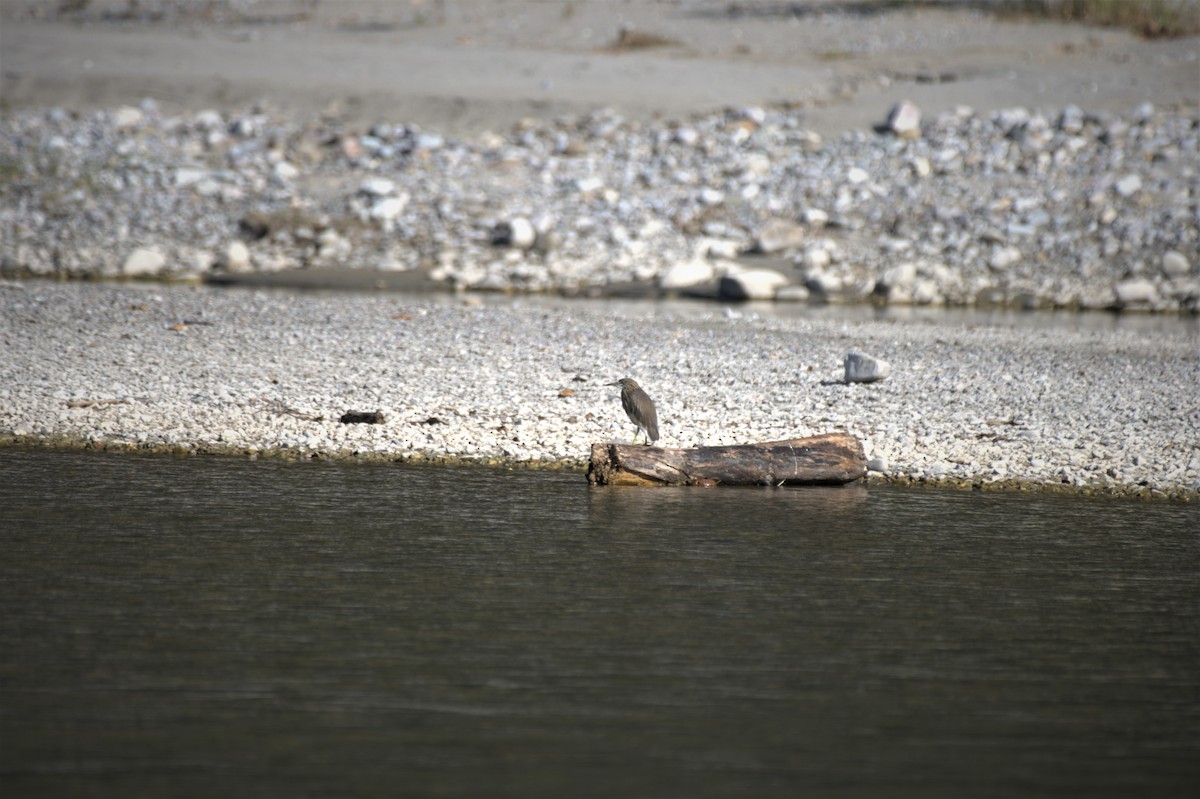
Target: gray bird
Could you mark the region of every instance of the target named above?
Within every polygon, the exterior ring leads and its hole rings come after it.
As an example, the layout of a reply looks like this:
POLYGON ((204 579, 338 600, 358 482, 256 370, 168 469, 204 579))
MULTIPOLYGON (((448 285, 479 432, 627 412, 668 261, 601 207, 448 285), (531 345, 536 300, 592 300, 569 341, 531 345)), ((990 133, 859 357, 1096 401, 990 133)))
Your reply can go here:
MULTIPOLYGON (((621 399, 623 407, 629 418, 637 427, 638 431, 644 432, 648 439, 647 444, 656 441, 659 437, 656 408, 654 403, 636 381, 630 378, 623 378, 607 385, 621 386, 621 399)), ((636 442, 637 432, 635 432, 634 441, 636 442)))

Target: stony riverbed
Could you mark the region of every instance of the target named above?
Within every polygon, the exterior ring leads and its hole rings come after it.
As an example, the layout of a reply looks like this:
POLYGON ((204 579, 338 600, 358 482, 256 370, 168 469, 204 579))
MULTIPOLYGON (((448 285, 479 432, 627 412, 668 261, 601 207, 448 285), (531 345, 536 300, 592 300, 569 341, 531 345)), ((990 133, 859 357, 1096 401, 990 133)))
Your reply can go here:
POLYGON ((663 446, 745 443, 845 430, 863 439, 875 479, 1193 499, 1200 497, 1200 375, 1195 333, 1183 326, 1155 336, 1121 328, 784 319, 739 312, 645 304, 634 309, 583 304, 566 309, 519 301, 478 304, 449 298, 295 292, 30 281, 0 283, 0 442, 259 456, 429 459, 581 467, 594 441, 629 441, 634 432, 609 381, 634 376, 657 402, 663 446), (849 351, 867 352, 892 364, 888 379, 870 384, 843 383, 842 361, 849 351), (342 424, 346 411, 382 412, 382 424, 342 424))
POLYGON ((879 108, 880 128, 826 140, 805 128, 803 109, 744 107, 681 120, 629 121, 609 110, 574 118, 534 120, 462 140, 390 121, 359 129, 331 117, 300 120, 253 108, 165 115, 148 102, 101 111, 23 110, 0 119, 0 270, 7 276, 115 277, 183 279, 328 267, 381 272, 417 271, 446 288, 574 294, 673 292, 728 298, 1132 310, 1195 313, 1200 307, 1200 119, 1194 108, 1132 107, 1126 114, 1092 113, 1076 106, 977 113, 968 107, 924 117, 916 107, 879 108))

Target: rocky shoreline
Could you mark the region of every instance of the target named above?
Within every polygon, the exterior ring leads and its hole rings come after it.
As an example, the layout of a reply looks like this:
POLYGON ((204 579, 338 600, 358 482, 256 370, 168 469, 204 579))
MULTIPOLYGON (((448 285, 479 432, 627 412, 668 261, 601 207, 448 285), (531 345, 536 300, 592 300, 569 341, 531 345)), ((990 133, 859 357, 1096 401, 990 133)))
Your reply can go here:
POLYGON ((864 440, 873 481, 1200 500, 1200 369, 1194 332, 1183 328, 1152 337, 1124 329, 770 318, 746 312, 648 302, 637 308, 588 302, 565 308, 519 299, 488 302, 437 295, 301 293, 281 290, 29 280, 0 282, 0 444, 267 457, 409 460, 580 469, 594 441, 628 440, 632 434, 614 388, 603 385, 623 375, 637 378, 657 402, 663 445, 683 447, 753 442, 844 430, 864 440), (891 364, 886 379, 868 383, 845 382, 842 361, 850 351, 866 352, 891 364), (379 413, 375 424, 343 422, 350 411, 379 413))
POLYGON ((343 270, 457 290, 600 296, 630 293, 789 301, 1037 308, 1110 309, 1195 313, 1200 309, 1200 121, 1194 107, 1156 108, 1146 103, 1124 115, 1088 112, 1076 106, 977 113, 966 107, 927 117, 909 103, 881 110, 879 130, 852 132, 829 142, 804 127, 804 109, 744 107, 682 120, 630 121, 608 110, 577 118, 526 120, 507 131, 458 140, 410 125, 379 123, 363 131, 331 117, 298 120, 255 109, 164 115, 150 102, 79 115, 62 109, 22 110, 0 119, 0 275, 233 281, 270 274, 282 282, 310 270, 343 270))

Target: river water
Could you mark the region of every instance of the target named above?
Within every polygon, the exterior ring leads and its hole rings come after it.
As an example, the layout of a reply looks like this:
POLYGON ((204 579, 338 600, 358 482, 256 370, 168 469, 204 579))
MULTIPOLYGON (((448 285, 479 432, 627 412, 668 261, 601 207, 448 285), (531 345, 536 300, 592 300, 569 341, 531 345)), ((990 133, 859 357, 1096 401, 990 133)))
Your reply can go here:
POLYGON ((152 457, 0 449, 0 783, 6 796, 837 797, 1192 796, 1200 770, 1200 507, 1182 504, 891 488, 665 489, 591 488, 581 474, 372 464, 152 457))

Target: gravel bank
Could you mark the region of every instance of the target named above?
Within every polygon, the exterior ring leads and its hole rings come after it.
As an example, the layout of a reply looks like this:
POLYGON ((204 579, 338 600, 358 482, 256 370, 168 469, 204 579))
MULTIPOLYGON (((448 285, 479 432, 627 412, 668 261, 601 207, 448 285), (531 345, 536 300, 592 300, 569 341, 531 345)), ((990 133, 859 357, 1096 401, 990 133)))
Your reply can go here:
POLYGON ((444 298, 409 300, 396 295, 365 296, 29 281, 0 284, 0 439, 6 442, 312 457, 424 458, 579 467, 595 441, 628 440, 632 434, 610 380, 627 375, 637 378, 657 402, 664 446, 750 442, 842 430, 860 436, 882 472, 872 479, 1200 498, 1200 359, 1193 333, 1151 337, 1121 330, 1028 329, 878 322, 787 321, 719 310, 683 313, 650 303, 635 315, 585 305, 566 310, 525 302, 479 304, 444 298), (867 385, 841 383, 843 357, 854 349, 890 362, 889 378, 867 385), (383 424, 341 424, 338 417, 347 411, 383 411, 383 424))
POLYGON ((466 290, 604 294, 631 290, 800 301, 1140 310, 1195 313, 1200 305, 1200 120, 1195 111, 1140 107, 1125 115, 1093 114, 1074 106, 1045 110, 1015 108, 984 114, 963 108, 929 117, 906 105, 883 132, 851 132, 831 142, 805 128, 802 110, 748 107, 678 121, 632 122, 604 110, 581 118, 525 121, 514 129, 460 142, 410 125, 383 123, 361 132, 332 119, 300 121, 253 110, 164 116, 151 102, 79 116, 60 109, 16 113, 0 121, 0 274, 198 279, 323 268, 420 273, 442 287, 466 290))

